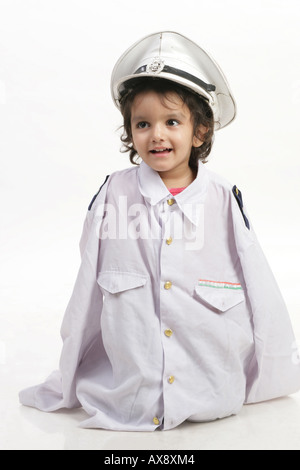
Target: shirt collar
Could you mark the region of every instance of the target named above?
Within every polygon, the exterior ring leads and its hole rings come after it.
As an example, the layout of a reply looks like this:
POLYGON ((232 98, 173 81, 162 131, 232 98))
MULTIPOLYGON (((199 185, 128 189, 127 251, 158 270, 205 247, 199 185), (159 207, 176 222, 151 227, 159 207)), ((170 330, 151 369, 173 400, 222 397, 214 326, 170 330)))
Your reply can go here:
POLYGON ((171 195, 158 173, 149 166, 143 161, 142 161, 138 169, 138 179, 139 189, 143 197, 153 206, 164 200, 171 198, 175 200, 179 208, 184 214, 194 225, 198 226, 200 222, 201 211, 200 208, 203 204, 206 196, 208 184, 208 175, 203 163, 199 160, 198 167, 198 171, 196 179, 182 192, 175 196, 171 195))

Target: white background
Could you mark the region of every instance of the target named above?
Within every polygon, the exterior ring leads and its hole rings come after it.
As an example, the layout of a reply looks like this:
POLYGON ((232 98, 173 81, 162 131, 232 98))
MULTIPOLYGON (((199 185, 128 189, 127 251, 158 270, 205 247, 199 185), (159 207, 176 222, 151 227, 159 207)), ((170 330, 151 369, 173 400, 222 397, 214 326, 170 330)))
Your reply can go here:
POLYGON ((280 286, 290 312, 296 336, 300 340, 299 264, 300 260, 300 234, 299 213, 300 191, 299 135, 300 79, 300 8, 298 0, 253 0, 247 4, 238 0, 172 0, 116 0, 107 3, 99 0, 0 0, 0 206, 1 210, 0 255, 0 449, 131 448, 183 449, 194 448, 300 448, 300 394, 270 403, 245 408, 240 416, 212 424, 198 425, 186 424, 172 432, 138 435, 81 430, 77 428, 82 412, 46 414, 19 406, 17 394, 19 389, 41 382, 57 366, 61 347, 59 328, 79 267, 78 243, 87 206, 108 173, 131 166, 128 155, 119 153, 121 118, 110 97, 110 74, 116 61, 126 48, 144 36, 162 30, 174 30, 189 37, 213 55, 227 77, 238 105, 238 116, 232 125, 218 132, 208 167, 220 173, 241 189, 250 218, 280 286))

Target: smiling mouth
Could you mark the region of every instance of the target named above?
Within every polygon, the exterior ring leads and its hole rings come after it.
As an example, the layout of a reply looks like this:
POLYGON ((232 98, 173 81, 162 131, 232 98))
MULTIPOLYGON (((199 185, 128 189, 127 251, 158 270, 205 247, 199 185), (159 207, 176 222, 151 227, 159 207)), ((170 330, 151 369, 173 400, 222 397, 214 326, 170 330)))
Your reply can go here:
POLYGON ((168 154, 174 149, 167 148, 163 148, 165 149, 155 149, 150 151, 151 154, 156 155, 164 154, 168 154))

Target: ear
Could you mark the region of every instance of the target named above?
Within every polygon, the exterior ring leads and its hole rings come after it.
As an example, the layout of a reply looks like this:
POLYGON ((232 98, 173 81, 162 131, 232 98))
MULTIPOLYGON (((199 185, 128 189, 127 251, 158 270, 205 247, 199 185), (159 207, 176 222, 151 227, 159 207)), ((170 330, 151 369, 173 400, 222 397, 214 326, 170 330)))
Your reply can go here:
POLYGON ((204 140, 202 140, 209 129, 209 128, 202 125, 200 125, 197 129, 197 130, 193 138, 193 147, 194 147, 198 148, 202 146, 204 142, 204 140))

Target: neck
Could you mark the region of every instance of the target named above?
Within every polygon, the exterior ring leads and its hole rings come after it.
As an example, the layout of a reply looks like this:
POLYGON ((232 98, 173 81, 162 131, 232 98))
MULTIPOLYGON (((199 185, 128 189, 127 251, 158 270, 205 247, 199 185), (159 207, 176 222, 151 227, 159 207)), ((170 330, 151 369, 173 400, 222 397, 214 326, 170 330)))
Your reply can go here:
POLYGON ((178 174, 172 172, 172 174, 167 172, 158 172, 162 180, 168 189, 169 188, 188 187, 195 179, 197 175, 197 173, 193 171, 190 167, 188 167, 185 172, 180 171, 178 174))

